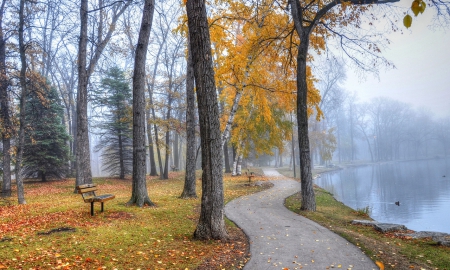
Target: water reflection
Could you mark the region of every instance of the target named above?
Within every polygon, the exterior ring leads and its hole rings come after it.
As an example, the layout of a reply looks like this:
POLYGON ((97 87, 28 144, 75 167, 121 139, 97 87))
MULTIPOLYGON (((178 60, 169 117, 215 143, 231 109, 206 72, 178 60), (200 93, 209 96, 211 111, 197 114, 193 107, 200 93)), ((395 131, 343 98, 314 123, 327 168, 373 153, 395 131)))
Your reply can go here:
POLYGON ((449 213, 450 207, 450 159, 436 159, 435 160, 386 163, 342 170, 335 172, 324 174, 316 180, 316 184, 332 193, 340 201, 354 209, 370 208, 370 214, 372 218, 380 222, 398 223, 403 224, 409 228, 418 231, 436 231, 450 233, 450 217, 449 213), (396 205, 397 200, 401 205, 396 205))

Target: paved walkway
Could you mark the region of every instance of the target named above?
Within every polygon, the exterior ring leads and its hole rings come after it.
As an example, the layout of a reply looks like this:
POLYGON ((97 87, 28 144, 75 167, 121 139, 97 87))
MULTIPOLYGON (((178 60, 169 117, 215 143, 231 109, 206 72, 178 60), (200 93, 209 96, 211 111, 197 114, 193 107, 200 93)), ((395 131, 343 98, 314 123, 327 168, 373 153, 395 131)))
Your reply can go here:
POLYGON ((238 198, 225 205, 225 215, 244 230, 250 241, 251 260, 245 266, 244 270, 282 269, 329 269, 333 268, 363 270, 379 269, 374 263, 355 246, 336 234, 312 221, 290 211, 283 206, 284 199, 300 190, 300 184, 294 180, 283 179, 277 171, 268 169, 263 172, 268 176, 280 176, 280 180, 272 180, 273 188, 248 196, 238 198))

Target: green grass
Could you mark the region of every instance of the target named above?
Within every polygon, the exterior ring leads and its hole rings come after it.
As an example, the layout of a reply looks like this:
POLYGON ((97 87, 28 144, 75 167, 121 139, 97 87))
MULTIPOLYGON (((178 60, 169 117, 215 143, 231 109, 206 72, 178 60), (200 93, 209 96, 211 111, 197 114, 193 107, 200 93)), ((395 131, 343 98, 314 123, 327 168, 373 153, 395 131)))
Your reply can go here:
POLYGON ((450 269, 450 248, 439 246, 430 239, 423 239, 419 240, 406 237, 399 237, 391 233, 383 234, 376 231, 371 227, 350 224, 352 220, 361 219, 371 219, 367 217, 368 208, 357 211, 350 208, 339 202, 333 198, 332 194, 315 186, 315 191, 317 208, 315 212, 308 212, 300 211, 300 205, 301 199, 300 194, 296 194, 286 199, 285 204, 289 209, 314 221, 344 237, 350 242, 360 247, 372 260, 382 262, 386 269, 450 269))
MULTIPOLYGON (((99 194, 111 193, 116 195, 116 199, 105 202, 105 213, 100 213, 100 204, 95 204, 95 216, 90 217, 90 205, 84 202, 79 194, 74 194, 74 179, 55 181, 26 183, 25 188, 27 205, 17 205, 15 197, 0 203, 0 268, 17 269, 194 269, 208 259, 213 258, 219 254, 230 252, 225 244, 217 241, 196 241, 192 237, 199 216, 200 198, 183 200, 179 198, 183 188, 184 173, 171 173, 169 180, 161 180, 154 178, 148 178, 147 185, 150 198, 158 207, 127 207, 126 203, 131 196, 131 180, 122 180, 107 178, 98 178, 93 181, 99 184, 99 194), (59 232, 47 235, 38 234, 62 227, 76 228, 76 232, 59 232)), ((261 191, 261 187, 245 185, 249 182, 246 177, 232 177, 224 174, 225 201, 254 192, 261 191)), ((236 229, 233 223, 227 220, 227 228, 231 230, 236 229)), ((199 198, 201 183, 199 179, 197 185, 199 198)), ((223 268, 234 269, 232 265, 224 265, 223 268)))

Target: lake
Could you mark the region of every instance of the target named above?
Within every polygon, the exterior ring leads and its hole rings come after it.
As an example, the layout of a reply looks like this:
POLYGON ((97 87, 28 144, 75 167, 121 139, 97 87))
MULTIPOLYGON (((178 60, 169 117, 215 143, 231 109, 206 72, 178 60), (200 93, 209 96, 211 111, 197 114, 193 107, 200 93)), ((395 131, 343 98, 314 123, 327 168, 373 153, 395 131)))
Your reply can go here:
POLYGON ((368 206, 370 211, 370 216, 379 222, 403 224, 410 229, 417 231, 434 231, 450 233, 450 159, 432 159, 434 160, 383 163, 353 168, 349 168, 324 174, 314 182, 319 186, 332 193, 337 200, 354 209, 362 209, 368 206), (396 205, 397 200, 401 205, 396 205))

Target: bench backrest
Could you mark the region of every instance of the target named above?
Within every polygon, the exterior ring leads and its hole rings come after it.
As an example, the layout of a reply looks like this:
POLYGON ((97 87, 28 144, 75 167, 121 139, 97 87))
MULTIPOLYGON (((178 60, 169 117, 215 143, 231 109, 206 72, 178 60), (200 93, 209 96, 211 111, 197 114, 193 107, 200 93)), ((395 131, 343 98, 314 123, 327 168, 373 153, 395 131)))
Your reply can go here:
POLYGON ((91 198, 96 196, 95 192, 98 188, 97 189, 97 184, 83 184, 85 185, 80 185, 76 187, 77 190, 79 194, 81 194, 84 200, 91 198))

